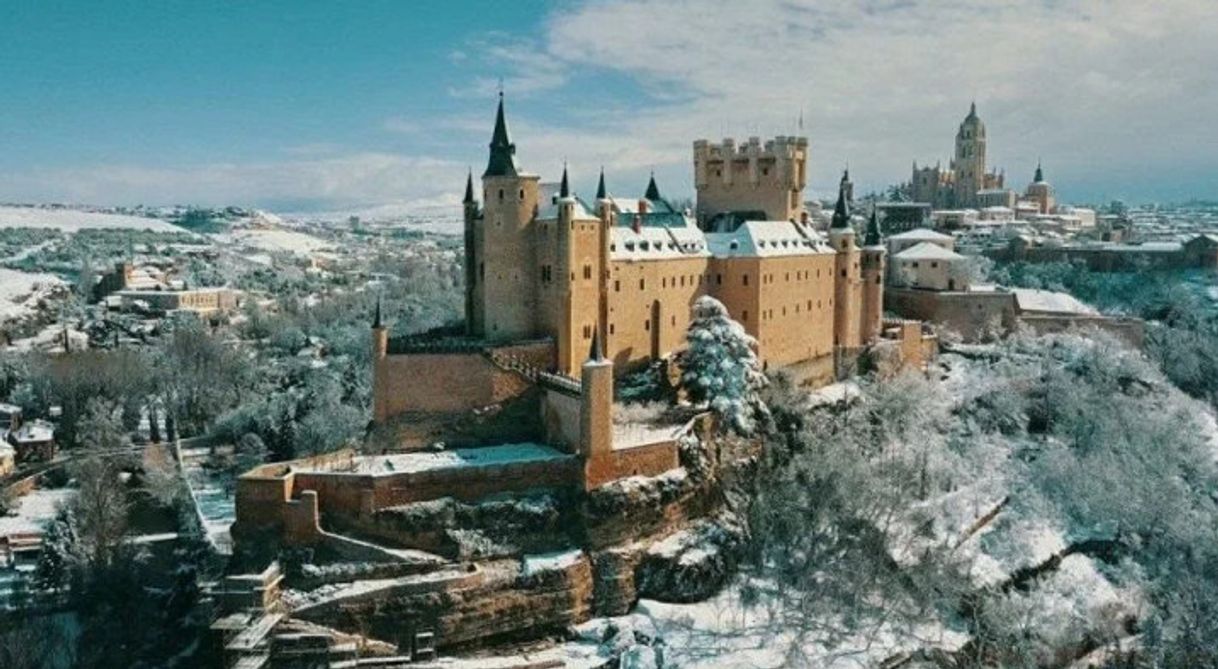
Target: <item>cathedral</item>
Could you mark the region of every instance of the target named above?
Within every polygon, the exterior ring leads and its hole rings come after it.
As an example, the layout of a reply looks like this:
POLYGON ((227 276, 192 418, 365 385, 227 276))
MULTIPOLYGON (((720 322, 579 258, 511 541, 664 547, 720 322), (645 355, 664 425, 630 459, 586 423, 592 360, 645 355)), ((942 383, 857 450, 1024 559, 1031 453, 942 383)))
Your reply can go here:
MULTIPOLYGON (((839 355, 862 349, 880 335, 885 253, 874 218, 862 240, 856 240, 845 192, 840 192, 831 227, 825 235, 812 228, 802 207, 809 145, 804 137, 693 142, 696 200, 694 212, 677 209, 663 197, 653 175, 640 197, 620 197, 610 192, 602 169, 596 196, 587 202, 571 189, 566 166, 558 183, 547 184, 519 166, 500 97, 480 190, 470 173, 464 199, 466 293, 465 336, 494 345, 543 340, 553 341, 557 372, 577 377, 594 339, 617 370, 628 370, 665 357, 683 346, 692 303, 703 294, 717 298, 758 342, 758 356, 766 366, 792 369, 805 380, 832 378, 839 355)), ((980 175, 984 159, 984 130, 979 121, 967 131, 980 131, 981 159, 970 153, 965 173, 980 175)), ((970 133, 967 146, 977 146, 970 133)))
POLYGON ((960 125, 955 140, 955 151, 949 167, 945 169, 938 164, 921 168, 914 161, 910 186, 910 194, 913 201, 929 203, 935 209, 950 209, 979 208, 992 205, 1011 206, 1014 202, 1014 193, 1005 188, 1005 175, 987 170, 986 163, 987 142, 985 125, 978 116, 975 103, 970 106, 969 113, 960 125))

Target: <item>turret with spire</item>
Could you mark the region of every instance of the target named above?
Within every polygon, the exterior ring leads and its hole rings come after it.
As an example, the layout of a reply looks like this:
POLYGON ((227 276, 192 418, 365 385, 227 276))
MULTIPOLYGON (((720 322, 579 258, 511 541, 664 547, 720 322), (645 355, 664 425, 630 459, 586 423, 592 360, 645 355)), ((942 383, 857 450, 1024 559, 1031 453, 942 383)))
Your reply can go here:
POLYGON ((1042 183, 1045 181, 1042 167, 1041 162, 1038 158, 1038 163, 1035 171, 1033 183, 1042 183))
POLYGON ((878 223, 877 208, 873 205, 868 224, 866 230, 864 240, 864 245, 868 247, 880 246, 882 243, 880 227, 878 223))
POLYGON ((596 193, 596 200, 603 200, 607 199, 607 193, 605 181, 605 175, 603 165, 600 170, 598 185, 596 193))
POLYGON ((518 176, 518 170, 515 160, 515 146, 510 139, 505 116, 502 90, 499 94, 499 99, 494 129, 492 139, 489 145, 490 151, 488 165, 483 176, 518 176))
POLYGON ((840 230, 850 228, 850 214, 846 194, 846 175, 843 175, 843 179, 839 186, 839 191, 832 218, 831 228, 840 230))
POLYGON ((567 199, 571 197, 571 193, 569 185, 568 172, 566 163, 564 163, 560 185, 559 196, 560 199, 567 199))

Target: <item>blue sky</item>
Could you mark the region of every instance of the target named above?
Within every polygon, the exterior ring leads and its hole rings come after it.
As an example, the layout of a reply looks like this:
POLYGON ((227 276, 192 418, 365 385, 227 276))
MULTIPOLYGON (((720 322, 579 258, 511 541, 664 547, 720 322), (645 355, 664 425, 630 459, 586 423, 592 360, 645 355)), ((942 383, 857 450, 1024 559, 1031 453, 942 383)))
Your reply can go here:
POLYGON ((653 168, 668 194, 691 195, 689 144, 696 137, 790 134, 801 111, 813 146, 811 192, 823 196, 846 161, 864 190, 907 178, 909 163, 947 159, 956 125, 974 97, 991 136, 991 160, 1022 186, 1041 156, 1049 176, 1069 200, 1218 197, 1218 132, 1208 118, 1217 101, 1218 32, 1205 1, 1177 0, 1153 7, 1131 0, 864 2, 681 0, 597 0, 593 2, 24 2, 0 0, 0 201, 84 201, 99 204, 236 203, 284 209, 330 209, 455 203, 466 167, 482 168, 499 77, 507 91, 510 121, 524 166, 553 180, 565 158, 583 190, 590 192, 598 165, 606 164, 614 191, 638 191, 653 168))

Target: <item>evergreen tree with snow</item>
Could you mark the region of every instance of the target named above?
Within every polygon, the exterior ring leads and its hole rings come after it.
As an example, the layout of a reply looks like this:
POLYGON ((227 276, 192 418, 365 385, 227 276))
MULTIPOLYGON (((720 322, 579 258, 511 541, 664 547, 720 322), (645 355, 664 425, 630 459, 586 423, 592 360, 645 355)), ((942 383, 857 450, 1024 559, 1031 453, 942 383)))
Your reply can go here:
POLYGON ((731 319, 725 306, 713 297, 703 296, 694 303, 691 322, 686 336, 688 347, 683 358, 682 386, 692 402, 707 405, 724 420, 727 427, 743 434, 752 432, 756 418, 765 413, 765 408, 757 392, 768 383, 755 354, 756 342, 739 323, 731 319))

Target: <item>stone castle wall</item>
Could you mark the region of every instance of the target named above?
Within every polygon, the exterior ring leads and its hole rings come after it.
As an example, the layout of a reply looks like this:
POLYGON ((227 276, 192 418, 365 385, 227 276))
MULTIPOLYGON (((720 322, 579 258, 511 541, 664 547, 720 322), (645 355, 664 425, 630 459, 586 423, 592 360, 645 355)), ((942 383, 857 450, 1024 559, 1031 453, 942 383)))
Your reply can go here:
POLYGON ((378 422, 408 412, 461 413, 503 402, 520 396, 532 387, 531 382, 521 374, 496 364, 490 356, 513 360, 543 370, 552 368, 554 361, 554 345, 549 342, 534 342, 494 347, 487 350, 388 354, 374 359, 374 419, 378 422))
POLYGON ((994 326, 1001 331, 1007 331, 1016 324, 1016 305, 1014 295, 1008 292, 949 292, 888 287, 885 293, 885 308, 906 318, 932 322, 959 334, 966 340, 976 340, 994 326))

